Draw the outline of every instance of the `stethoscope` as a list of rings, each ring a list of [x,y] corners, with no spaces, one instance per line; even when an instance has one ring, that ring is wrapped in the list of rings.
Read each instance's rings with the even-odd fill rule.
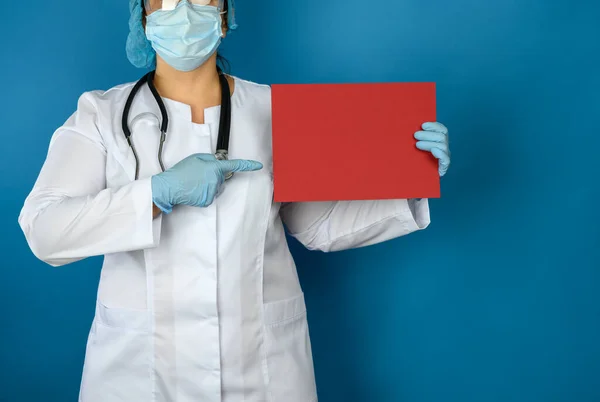
[[[167,133],[168,125],[168,114],[164,103],[157,91],[153,82],[155,71],[151,71],[142,77],[134,86],[126,102],[123,113],[122,120],[122,128],[126,139],[134,155],[136,167],[135,176],[136,181],[139,177],[139,160],[131,136],[131,132],[128,126],[128,119],[132,104],[142,85],[147,84],[160,110],[162,119],[160,129],[161,133],[158,151],[158,160],[161,170],[165,171],[164,165],[162,159],[163,148]],[[216,151],[214,156],[218,160],[227,160],[230,133],[231,119],[231,100],[229,83],[222,71],[218,69],[221,91],[221,102],[220,121]],[[233,175],[232,171],[226,175],[225,180],[230,179]]]

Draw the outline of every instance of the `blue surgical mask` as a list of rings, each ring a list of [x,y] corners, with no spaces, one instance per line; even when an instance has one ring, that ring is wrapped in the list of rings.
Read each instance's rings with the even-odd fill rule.
[[[206,62],[214,53],[220,45],[222,34],[222,18],[217,7],[191,4],[186,0],[181,0],[174,10],[165,11],[161,10],[154,12],[147,17],[146,26],[146,36],[159,56],[168,64],[179,71],[191,71],[196,69]]]

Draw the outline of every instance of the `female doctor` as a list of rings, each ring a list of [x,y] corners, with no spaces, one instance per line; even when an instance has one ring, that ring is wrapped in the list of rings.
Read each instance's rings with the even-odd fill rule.
[[[18,219],[33,254],[53,267],[104,254],[95,314],[88,340],[80,392],[82,402],[266,402],[313,402],[317,400],[305,305],[295,266],[284,235],[284,227],[307,248],[327,252],[367,246],[423,229],[430,223],[427,199],[275,204],[273,200],[270,88],[224,74],[217,68],[217,49],[227,30],[235,28],[233,0],[130,0],[131,18],[127,52],[133,65],[156,70],[149,80],[134,90],[134,83],[82,94],[76,112],[53,134],[46,161]],[[415,134],[417,147],[438,157],[441,176],[449,166],[447,129],[439,123],[427,123]],[[225,101],[231,103],[229,159],[216,152]],[[161,127],[168,118],[167,140],[161,143]]]

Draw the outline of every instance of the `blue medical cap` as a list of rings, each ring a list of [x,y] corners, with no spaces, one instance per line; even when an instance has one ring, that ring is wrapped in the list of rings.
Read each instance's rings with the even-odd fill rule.
[[[226,0],[228,5],[228,9],[227,14],[228,22],[227,27],[228,25],[228,29],[233,30],[237,29],[237,24],[235,18],[235,0]]]
[[[156,64],[156,54],[150,42],[147,38],[143,26],[143,9],[142,0],[129,0],[130,13],[129,26],[130,31],[126,43],[126,50],[128,59],[135,67],[139,68],[154,69]],[[226,0],[228,7],[227,18],[228,28],[233,31],[238,27],[235,19],[235,0]]]

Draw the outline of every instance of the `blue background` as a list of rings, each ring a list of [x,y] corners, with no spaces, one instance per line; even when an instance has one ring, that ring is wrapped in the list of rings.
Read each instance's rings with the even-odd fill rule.
[[[239,31],[227,39],[223,49],[236,76],[263,83],[434,81],[438,84],[438,118],[450,128],[453,165],[443,181],[443,199],[431,201],[433,224],[425,231],[369,248],[331,254],[311,253],[292,243],[307,298],[321,402],[484,402],[489,401],[600,402],[600,183],[598,175],[600,144],[599,3],[563,1],[397,0],[332,0],[324,2],[265,0],[258,2],[238,0]],[[18,212],[42,165],[51,133],[74,111],[79,94],[90,89],[103,89],[138,78],[142,73],[129,65],[124,52],[128,15],[126,0],[80,1],[52,2],[6,2],[0,32],[2,92],[0,114],[2,125],[1,269],[0,274],[0,401],[76,401],[87,332],[92,318],[100,260],[94,259],[55,270],[34,259],[17,224]]]

